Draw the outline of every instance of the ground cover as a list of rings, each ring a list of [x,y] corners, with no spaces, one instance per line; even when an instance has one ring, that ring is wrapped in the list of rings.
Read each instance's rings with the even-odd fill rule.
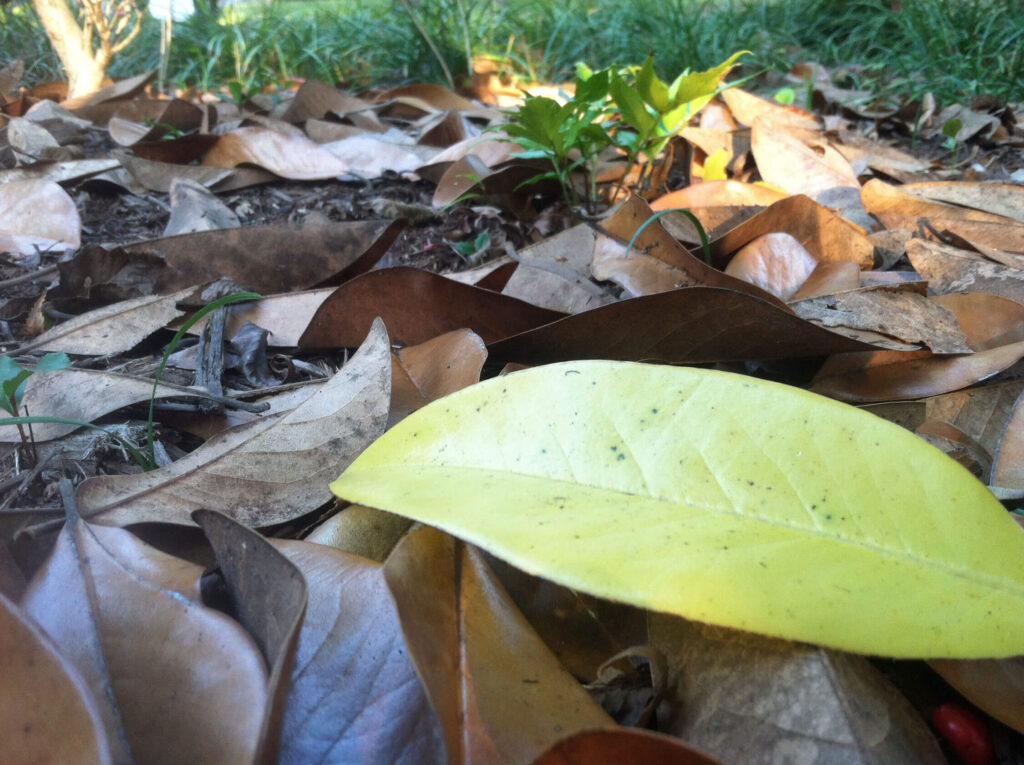
[[[626,95],[601,117],[613,139],[575,172],[524,184],[549,170],[550,153],[524,160],[500,132],[526,83],[483,68],[462,95],[430,83],[352,91],[327,81],[160,98],[145,75],[63,108],[18,87],[18,71],[8,70],[0,192],[5,410],[43,419],[1,427],[0,550],[4,690],[20,700],[0,739],[60,759],[267,761],[724,762],[765,761],[1014,762],[1020,758],[1021,540],[1014,511],[1024,494],[1021,472],[1022,263],[1021,105],[996,100],[879,99],[877,91],[852,91],[844,73],[808,64],[721,92],[655,156],[628,156]],[[242,289],[264,296],[215,311],[178,343],[187,316]],[[117,439],[78,428],[70,419],[104,427],[160,466],[145,472]],[[659,89],[616,73],[652,103]]]

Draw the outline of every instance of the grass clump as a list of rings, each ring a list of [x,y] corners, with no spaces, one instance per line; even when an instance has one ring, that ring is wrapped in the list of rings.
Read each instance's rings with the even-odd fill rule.
[[[313,78],[356,87],[417,81],[445,82],[467,72],[472,55],[491,54],[528,80],[570,80],[578,61],[600,68],[625,62],[638,63],[654,53],[656,71],[664,78],[686,69],[706,69],[738,49],[751,50],[748,69],[787,69],[798,60],[815,60],[830,68],[854,64],[846,84],[883,94],[918,97],[929,90],[946,102],[985,92],[1009,100],[1020,97],[1019,85],[1024,79],[1024,0],[902,0],[896,9],[890,0],[856,0],[844,4],[826,0],[560,0],[348,0],[280,0],[266,4],[230,7],[217,16],[201,10],[189,21],[175,25],[170,74],[178,85],[214,89],[233,79],[249,90],[295,78]],[[21,56],[27,63],[31,83],[60,77],[59,65],[28,5],[0,6],[0,62]],[[111,75],[122,76],[158,67],[159,24],[149,17],[139,40],[113,64]]]

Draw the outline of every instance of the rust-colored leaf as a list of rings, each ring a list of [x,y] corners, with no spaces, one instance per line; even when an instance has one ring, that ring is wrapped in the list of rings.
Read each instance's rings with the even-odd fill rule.
[[[798,291],[818,265],[818,261],[791,235],[784,233],[770,233],[756,238],[740,249],[731,259],[725,270],[726,274],[753,284],[783,300],[788,300]]]
[[[780,358],[807,356],[866,349],[870,346],[818,327],[773,304],[747,294],[711,287],[690,287],[630,299],[581,313],[489,345],[489,361],[497,363],[514,361],[531,364],[593,358],[616,360],[658,360],[675,363]]]
[[[977,292],[955,293],[935,296],[932,300],[953,313],[971,349],[977,351],[984,350],[1024,340],[1024,305],[1008,298]]]
[[[382,317],[393,342],[409,345],[419,344],[444,333],[463,328],[472,330],[488,343],[559,319],[564,315],[480,288],[462,284],[427,271],[405,267],[395,267],[371,272],[345,283],[321,304],[302,336],[299,345],[305,349],[350,347],[363,337],[375,317]]]
[[[572,732],[615,725],[547,649],[509,599],[477,551],[435,529],[423,527],[406,536],[384,565],[384,575],[395,601],[408,649],[443,727],[449,763],[490,762],[529,763],[564,736]]]
[[[883,351],[840,355],[829,359],[815,377],[811,391],[848,402],[861,403],[921,398],[959,390],[996,374],[1024,357],[1024,340],[968,355],[942,357],[934,356],[928,351]]]
[[[481,372],[487,353],[482,339],[472,331],[463,329],[450,332],[414,346],[408,346],[395,352],[392,356],[391,404],[388,421],[389,427],[428,403],[479,381]]]

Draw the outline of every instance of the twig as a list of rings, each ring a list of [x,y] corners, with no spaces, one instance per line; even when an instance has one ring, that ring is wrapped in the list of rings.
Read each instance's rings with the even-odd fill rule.
[[[0,289],[3,289],[30,281],[34,281],[56,273],[59,269],[54,265],[30,273],[4,280],[0,280]]]

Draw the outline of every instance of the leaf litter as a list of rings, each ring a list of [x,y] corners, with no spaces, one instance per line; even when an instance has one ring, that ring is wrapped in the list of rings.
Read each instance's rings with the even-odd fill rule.
[[[498,110],[434,84],[355,94],[313,81],[280,93],[282,107],[152,97],[145,74],[73,103],[19,99],[0,149],[0,329],[5,353],[29,370],[49,350],[72,354],[73,368],[30,375],[23,391],[3,390],[20,415],[62,417],[131,435],[145,433],[152,378],[170,336],[203,302],[202,289],[224,276],[267,297],[206,318],[183,343],[226,344],[251,321],[262,341],[236,346],[237,366],[191,349],[177,354],[156,392],[156,443],[169,465],[139,474],[110,438],[67,422],[5,428],[0,493],[2,589],[21,600],[4,604],[3,638],[17,644],[4,674],[32,691],[25,720],[44,705],[67,710],[59,744],[34,726],[21,751],[141,761],[408,761],[597,762],[625,750],[633,762],[702,762],[740,759],[836,755],[852,761],[942,761],[923,721],[933,705],[852,653],[785,643],[597,600],[565,620],[585,595],[549,581],[527,589],[509,567],[499,580],[474,546],[374,508],[331,501],[327,485],[382,434],[502,370],[587,358],[705,366],[809,389],[895,418],[969,468],[1009,510],[1023,494],[1020,386],[1024,199],[1007,158],[1021,130],[954,104],[924,115],[921,127],[840,88],[815,64],[814,102],[842,106],[816,115],[736,87],[725,90],[672,142],[674,159],[645,198],[614,197],[614,181],[605,181],[607,209],[597,218],[574,218],[552,183],[522,186],[541,166],[514,156]],[[1018,732],[1021,667],[1015,659],[935,660],[931,667],[978,707]],[[628,623],[631,642],[648,643],[614,676],[639,678],[642,688],[588,686],[595,698],[663,698],[653,722],[662,736],[619,727],[579,684],[626,647],[618,639]],[[567,412],[598,422],[623,404],[578,396],[547,417],[553,429]],[[967,163],[941,153],[942,121],[957,118]],[[509,436],[482,405],[486,450]],[[539,418],[559,389],[552,386],[518,416]],[[667,657],[669,686],[655,688],[652,650]],[[595,555],[595,565],[621,567],[622,541]],[[473,498],[449,486],[448,502],[488,503],[486,481]],[[620,154],[599,167],[613,179],[630,172]],[[677,209],[691,210],[710,236],[707,256],[696,225]],[[510,497],[509,515],[531,511],[526,495]],[[115,525],[134,529],[178,556],[160,552]],[[918,127],[924,143],[913,152],[901,136]],[[629,723],[628,706],[609,703],[614,719]],[[259,378],[238,371],[261,363],[273,374]],[[213,547],[191,532],[194,510]],[[900,655],[895,641],[871,652]]]

